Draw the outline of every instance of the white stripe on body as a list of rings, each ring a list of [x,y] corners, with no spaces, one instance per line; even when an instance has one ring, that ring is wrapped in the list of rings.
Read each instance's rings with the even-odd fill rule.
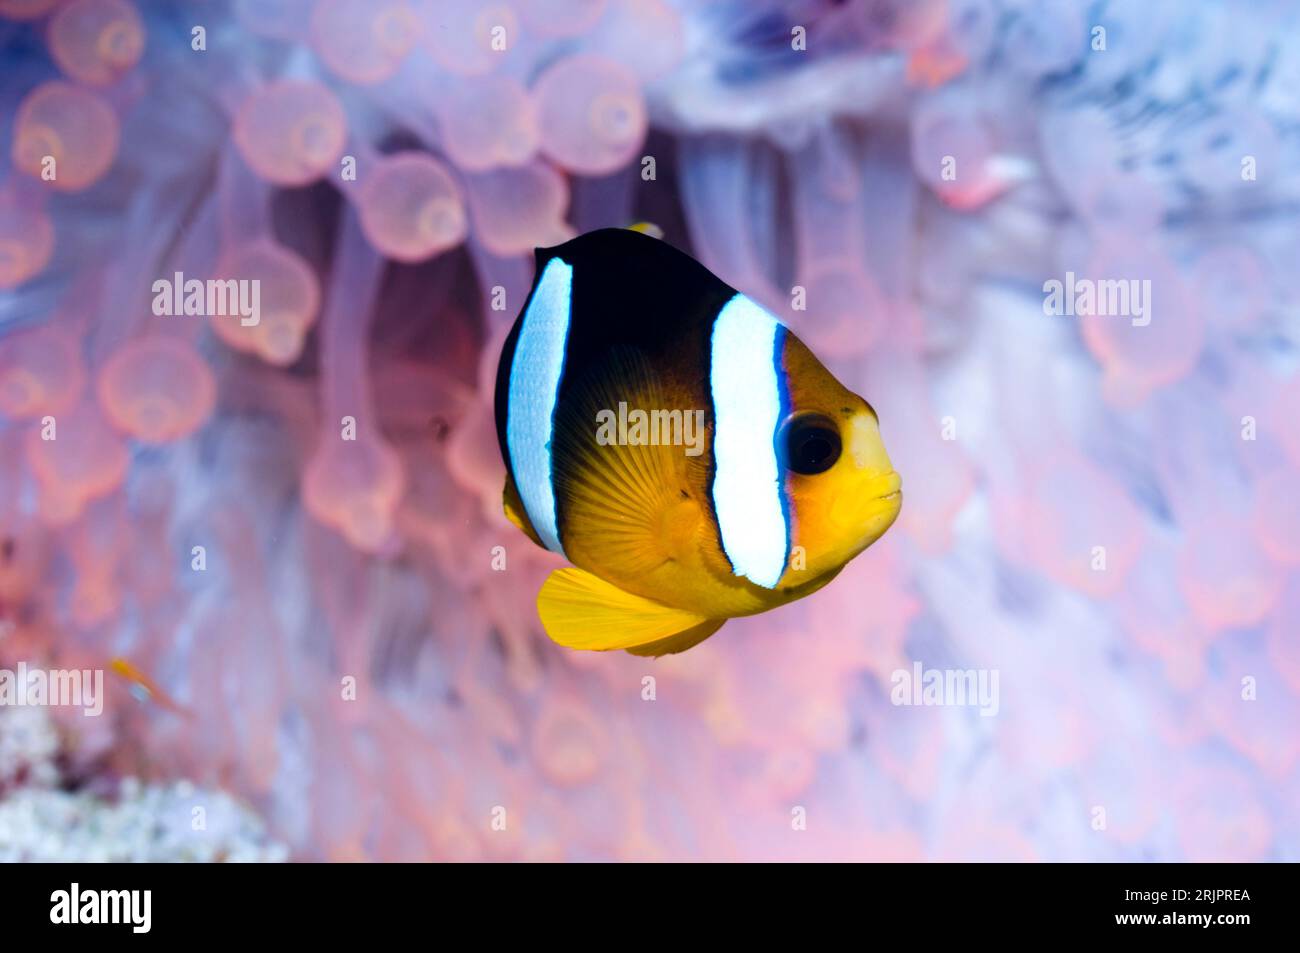
[[[715,418],[713,502],[724,551],[735,573],[764,588],[774,588],[783,574],[787,557],[788,527],[783,498],[782,479],[774,442],[781,412],[781,386],[776,345],[780,325],[773,316],[739,293],[721,309],[712,333],[710,383]]]
[[[515,482],[527,514],[542,543],[551,551],[564,555],[559,536],[551,462],[551,447],[555,412],[563,370],[571,312],[572,266],[558,258],[552,258],[546,267],[522,321],[510,373],[507,410],[507,440]]]

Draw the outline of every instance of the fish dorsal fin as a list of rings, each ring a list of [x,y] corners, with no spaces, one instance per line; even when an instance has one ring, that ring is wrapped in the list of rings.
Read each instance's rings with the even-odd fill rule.
[[[653,646],[713,623],[713,629],[694,640],[699,641],[720,626],[724,620],[710,620],[690,612],[665,606],[625,591],[586,571],[574,568],[566,568],[552,571],[538,595],[538,611],[548,636],[559,644],[573,649],[596,650],[626,649]],[[657,651],[649,654],[665,654]]]
[[[707,491],[707,456],[688,456],[683,445],[606,439],[613,428],[616,439],[621,403],[629,416],[635,411],[681,411],[680,433],[684,438],[687,426],[702,448],[705,438],[702,418],[685,419],[694,410],[680,405],[699,402],[669,392],[638,350],[621,346],[572,384],[556,415],[553,448],[557,497],[563,521],[566,551],[574,562],[599,564],[601,575],[617,581],[638,579],[696,546],[706,519]],[[606,420],[604,432],[597,423]]]

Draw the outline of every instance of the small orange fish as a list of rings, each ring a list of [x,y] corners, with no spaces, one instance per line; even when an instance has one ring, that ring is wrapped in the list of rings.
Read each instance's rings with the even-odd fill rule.
[[[155,682],[126,659],[118,657],[111,660],[110,669],[130,683],[130,693],[141,702],[151,702],[172,713],[188,718],[193,718],[193,712],[178,703],[165,692],[159,688]]]
[[[968,59],[948,43],[941,40],[914,51],[907,64],[906,79],[912,86],[938,87],[962,73],[968,66]]]

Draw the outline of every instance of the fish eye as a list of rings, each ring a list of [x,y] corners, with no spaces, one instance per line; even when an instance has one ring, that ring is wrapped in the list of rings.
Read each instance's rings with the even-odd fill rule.
[[[783,462],[788,469],[803,475],[813,475],[825,472],[833,466],[840,457],[842,446],[838,428],[832,420],[819,414],[806,414],[791,418],[783,427],[778,439],[778,446],[783,454]]]

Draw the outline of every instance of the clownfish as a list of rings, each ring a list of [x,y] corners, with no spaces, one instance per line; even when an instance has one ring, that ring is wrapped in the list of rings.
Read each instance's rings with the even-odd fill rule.
[[[565,647],[656,656],[684,651],[714,634],[728,618],[760,613],[816,592],[889,528],[901,509],[901,481],[887,456],[873,407],[841,385],[800,340],[768,312],[672,245],[635,230],[611,228],[587,233],[555,247],[537,249],[533,287],[503,346],[495,387],[495,423],[506,472],[504,507],[507,518],[537,543],[575,566],[552,571],[538,594],[538,613],[549,638]]]

